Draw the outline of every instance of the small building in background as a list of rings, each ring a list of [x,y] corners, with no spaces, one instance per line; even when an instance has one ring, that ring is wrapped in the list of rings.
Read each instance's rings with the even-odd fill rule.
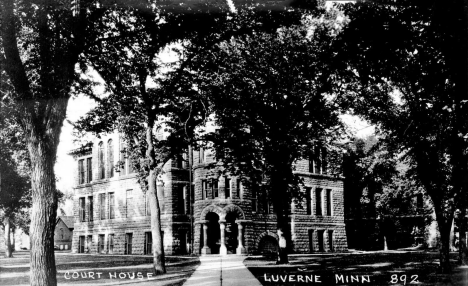
[[[59,250],[70,250],[72,245],[73,232],[74,226],[74,217],[72,216],[59,216],[57,219],[56,227],[55,228],[54,241],[54,245],[57,246]]]

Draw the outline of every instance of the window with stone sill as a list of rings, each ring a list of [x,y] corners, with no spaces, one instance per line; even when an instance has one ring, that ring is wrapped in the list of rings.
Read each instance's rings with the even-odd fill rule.
[[[107,157],[108,173],[109,171],[108,177],[110,178],[114,177],[114,150],[113,141],[114,140],[110,139],[107,144],[107,150],[108,152]]]
[[[104,146],[103,142],[100,142],[98,145],[98,179],[104,179],[105,177],[105,173],[104,154]]]
[[[88,183],[92,182],[92,158],[90,157],[86,159],[87,176],[86,181]]]
[[[84,184],[85,182],[85,172],[84,163],[84,159],[82,159],[78,161],[78,169],[79,175],[78,173],[79,178],[78,180],[78,184]]]

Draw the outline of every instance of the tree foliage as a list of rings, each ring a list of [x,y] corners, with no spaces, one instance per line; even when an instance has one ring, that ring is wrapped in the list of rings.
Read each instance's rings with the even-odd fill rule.
[[[302,159],[310,159],[311,153],[315,146],[327,146],[338,126],[337,107],[329,94],[331,77],[327,59],[331,57],[329,46],[336,29],[333,15],[326,15],[320,21],[313,17],[321,14],[317,10],[312,13],[304,16],[302,24],[279,28],[269,33],[259,30],[224,41],[201,53],[194,61],[190,68],[198,77],[197,81],[199,90],[209,98],[216,130],[206,134],[205,139],[211,142],[215,152],[216,160],[222,162],[225,171],[248,178],[245,183],[252,188],[263,185],[272,201],[278,220],[278,227],[286,229],[286,220],[288,205],[292,197],[299,194],[300,177],[294,172],[294,163]]]
[[[463,67],[458,59],[464,55],[464,41],[459,28],[454,26],[453,32],[446,29],[447,23],[454,24],[455,20],[437,11],[437,5],[419,6],[390,6],[358,3],[344,6],[344,11],[350,21],[337,42],[337,55],[336,60],[340,74],[339,89],[352,110],[378,126],[391,148],[405,154],[407,160],[418,182],[432,199],[442,239],[441,256],[441,269],[446,272],[451,268],[448,257],[449,234],[456,203],[465,201],[463,194],[466,192],[467,182],[466,176],[468,165],[467,143],[468,121],[466,120],[467,96]],[[453,17],[460,20],[461,15],[457,13]],[[441,20],[445,18],[448,22],[443,24]],[[443,11],[456,7],[452,6]],[[442,17],[436,19],[434,15]]]

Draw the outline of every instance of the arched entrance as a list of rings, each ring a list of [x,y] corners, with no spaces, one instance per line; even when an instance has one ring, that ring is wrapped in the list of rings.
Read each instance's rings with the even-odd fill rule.
[[[228,213],[226,216],[226,229],[225,227],[226,243],[227,253],[230,254],[236,254],[236,250],[238,246],[238,226],[235,220],[239,218],[238,217],[236,213]]]
[[[210,205],[204,208],[201,213],[199,223],[203,224],[200,236],[200,251],[202,255],[211,254],[218,254],[222,255],[233,254],[246,254],[246,249],[244,246],[244,230],[243,232],[244,225],[249,221],[246,221],[242,209],[238,206],[231,204],[222,208],[216,205]]]
[[[207,225],[208,225],[207,236],[207,245],[210,249],[212,254],[219,254],[220,244],[220,234],[219,215],[213,212],[211,212],[206,215]]]

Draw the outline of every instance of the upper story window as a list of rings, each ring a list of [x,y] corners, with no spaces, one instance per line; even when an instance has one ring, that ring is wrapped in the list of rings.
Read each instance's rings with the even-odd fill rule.
[[[327,172],[327,150],[323,147],[316,146],[310,156],[309,163],[309,172],[311,173],[322,174],[326,174]]]
[[[86,159],[87,178],[86,180],[88,184],[89,183],[92,181],[92,158],[90,157]]]
[[[115,195],[112,191],[110,194],[109,192],[109,219],[114,219],[115,217]]]
[[[255,187],[253,187],[252,190],[252,197],[251,201],[252,205],[252,212],[257,212],[258,210],[258,193]]]
[[[204,153],[204,149],[202,148],[201,148],[199,150],[199,163],[203,163],[204,161],[204,155],[205,157]]]
[[[103,142],[100,142],[98,146],[98,177],[99,179],[103,179],[105,178],[105,174],[104,155],[104,146]]]
[[[212,197],[213,199],[219,197],[219,180],[217,179],[212,179]]]
[[[93,221],[94,212],[93,207],[93,196],[89,196],[88,199],[88,221]]]
[[[227,177],[225,177],[225,198],[227,198],[231,197],[231,179]]]
[[[133,194],[132,190],[127,190],[126,193],[126,217],[128,218],[133,216]]]
[[[84,222],[85,220],[85,207],[86,209],[85,203],[85,199],[86,198],[82,197],[80,198],[79,199],[79,220],[80,222]]]
[[[322,190],[321,188],[317,188],[315,191],[316,202],[315,211],[316,209],[316,214],[317,216],[321,216],[323,215],[322,210]]]
[[[78,161],[78,177],[79,175],[78,182],[80,184],[84,184],[85,182],[85,172],[84,163],[84,159],[82,159]]]
[[[308,187],[305,189],[306,193],[306,210],[308,215],[311,215],[312,213],[312,191],[310,187]]]
[[[60,228],[60,234],[62,241],[64,238],[64,232],[63,228]]]
[[[327,189],[326,192],[326,198],[327,212],[327,216],[332,216],[333,214],[333,194],[331,189]]]
[[[106,219],[105,218],[105,211],[106,213],[105,206],[105,193],[101,193],[100,195],[99,193],[99,218],[102,220]]]
[[[108,163],[107,163],[109,170],[108,169],[109,174],[109,178],[112,178],[114,175],[114,150],[113,141],[114,140],[110,139],[107,144],[107,148],[108,154],[107,159]]]

